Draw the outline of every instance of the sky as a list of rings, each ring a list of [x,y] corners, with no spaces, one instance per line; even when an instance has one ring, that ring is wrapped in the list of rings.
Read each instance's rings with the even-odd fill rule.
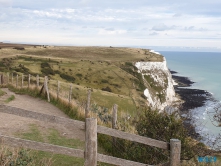
[[[38,0],[0,0],[0,42],[13,42],[43,44],[65,45],[110,46],[153,46],[176,47],[206,47],[221,48],[221,0],[187,0],[183,1],[175,0],[110,0]]]

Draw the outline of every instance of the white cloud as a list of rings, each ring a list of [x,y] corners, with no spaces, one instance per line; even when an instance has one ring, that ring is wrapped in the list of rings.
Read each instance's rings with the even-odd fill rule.
[[[98,33],[100,35],[121,35],[127,33],[127,31],[125,30],[116,30],[112,28],[108,28],[104,29],[100,29]]]
[[[164,31],[173,29],[176,27],[174,25],[170,26],[165,25],[164,23],[159,23],[161,24],[154,25],[152,28],[152,30],[157,31]]]
[[[50,41],[53,37],[57,35],[56,42],[59,37],[61,43],[68,41],[72,42],[71,38],[80,38],[84,39],[89,38],[85,42],[94,40],[93,44],[97,43],[97,45],[105,43],[105,36],[112,38],[109,42],[127,43],[137,45],[148,42],[158,40],[157,45],[177,45],[177,41],[182,39],[182,44],[187,45],[194,43],[187,40],[193,41],[202,38],[209,41],[217,40],[216,36],[220,33],[221,21],[221,2],[213,0],[209,2],[203,0],[201,1],[197,0],[193,2],[189,0],[184,2],[172,0],[167,1],[159,0],[148,2],[146,0],[134,1],[122,0],[117,2],[113,1],[89,0],[67,1],[49,0],[40,0],[36,1],[24,0],[0,0],[0,6],[1,10],[0,15],[0,32],[1,40],[8,40],[6,35],[11,36],[10,33],[16,32],[24,35],[26,41],[30,36],[30,40],[35,40],[34,36],[30,35],[39,32],[43,38],[45,34],[52,34],[51,38],[44,39]],[[149,36],[149,41],[144,37]],[[204,41],[199,43],[206,45]],[[197,2],[200,7],[196,6]]]
[[[0,7],[3,6],[1,7],[7,6],[11,6],[12,4],[12,0],[0,0]]]
[[[159,33],[153,32],[148,35],[153,36],[160,34]]]

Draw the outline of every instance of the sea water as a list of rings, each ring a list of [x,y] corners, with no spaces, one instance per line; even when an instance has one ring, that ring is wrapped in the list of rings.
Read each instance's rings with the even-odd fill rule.
[[[219,107],[221,99],[221,52],[182,52],[162,51],[158,51],[165,57],[167,61],[167,65],[169,69],[179,73],[175,75],[189,77],[191,81],[196,82],[189,88],[200,89],[205,90],[211,93],[216,101],[212,100],[208,100],[204,107],[196,108],[190,111],[192,119],[192,123],[195,127],[196,131],[202,136],[202,142],[216,149],[221,149],[220,147],[221,143],[220,139],[221,127],[216,127],[220,124],[213,120],[213,117],[215,113],[215,107]]]

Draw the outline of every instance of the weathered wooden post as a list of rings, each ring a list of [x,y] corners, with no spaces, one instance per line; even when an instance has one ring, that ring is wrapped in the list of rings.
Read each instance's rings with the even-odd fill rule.
[[[170,139],[170,166],[178,166],[180,165],[180,161],[181,145],[181,141],[177,139]]]
[[[11,82],[13,86],[13,72],[12,74],[12,79]]]
[[[9,84],[9,73],[7,73],[7,84]]]
[[[85,142],[85,166],[97,166],[97,119],[95,118],[86,118],[86,125]]]
[[[44,88],[47,95],[48,102],[50,102],[50,99],[48,87],[48,78],[49,77],[45,76],[44,84]]]
[[[38,89],[39,86],[39,75],[37,75],[36,78],[36,85]]]
[[[116,104],[115,103],[113,107],[112,118],[112,128],[115,129],[117,128],[117,117],[118,105]],[[112,137],[113,143],[112,147],[113,149],[116,145],[116,138],[114,137]]]
[[[70,85],[69,98],[69,106],[71,104],[71,100],[72,92],[72,84]]]
[[[2,77],[4,76],[0,75],[0,86],[2,83]]]
[[[18,73],[16,76],[16,89],[18,86]]]
[[[4,78],[4,74],[3,72],[1,79],[1,84],[4,84],[5,83]]]
[[[118,105],[116,104],[115,103],[113,107],[112,118],[112,128],[115,129],[117,128],[117,117]]]
[[[88,93],[87,100],[85,112],[85,118],[89,118],[90,116],[90,99],[91,95],[91,91],[89,88]]]
[[[28,78],[28,89],[30,86],[30,77],[31,77],[29,73]]]
[[[21,76],[21,88],[23,88],[23,73]]]
[[[60,83],[61,82],[57,81],[57,101],[59,98],[59,93],[60,87]]]

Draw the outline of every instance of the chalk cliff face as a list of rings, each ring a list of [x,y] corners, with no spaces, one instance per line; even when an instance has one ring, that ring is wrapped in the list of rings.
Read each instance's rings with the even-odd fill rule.
[[[144,94],[147,98],[147,99],[149,106],[157,108],[161,110],[165,108],[166,106],[170,105],[176,100],[175,93],[173,86],[173,82],[171,74],[167,67],[166,63],[166,59],[164,58],[163,62],[136,62],[135,65],[138,69],[138,72],[142,74],[143,79],[144,83],[147,88],[145,89]],[[158,52],[150,51],[156,54],[160,54]]]

